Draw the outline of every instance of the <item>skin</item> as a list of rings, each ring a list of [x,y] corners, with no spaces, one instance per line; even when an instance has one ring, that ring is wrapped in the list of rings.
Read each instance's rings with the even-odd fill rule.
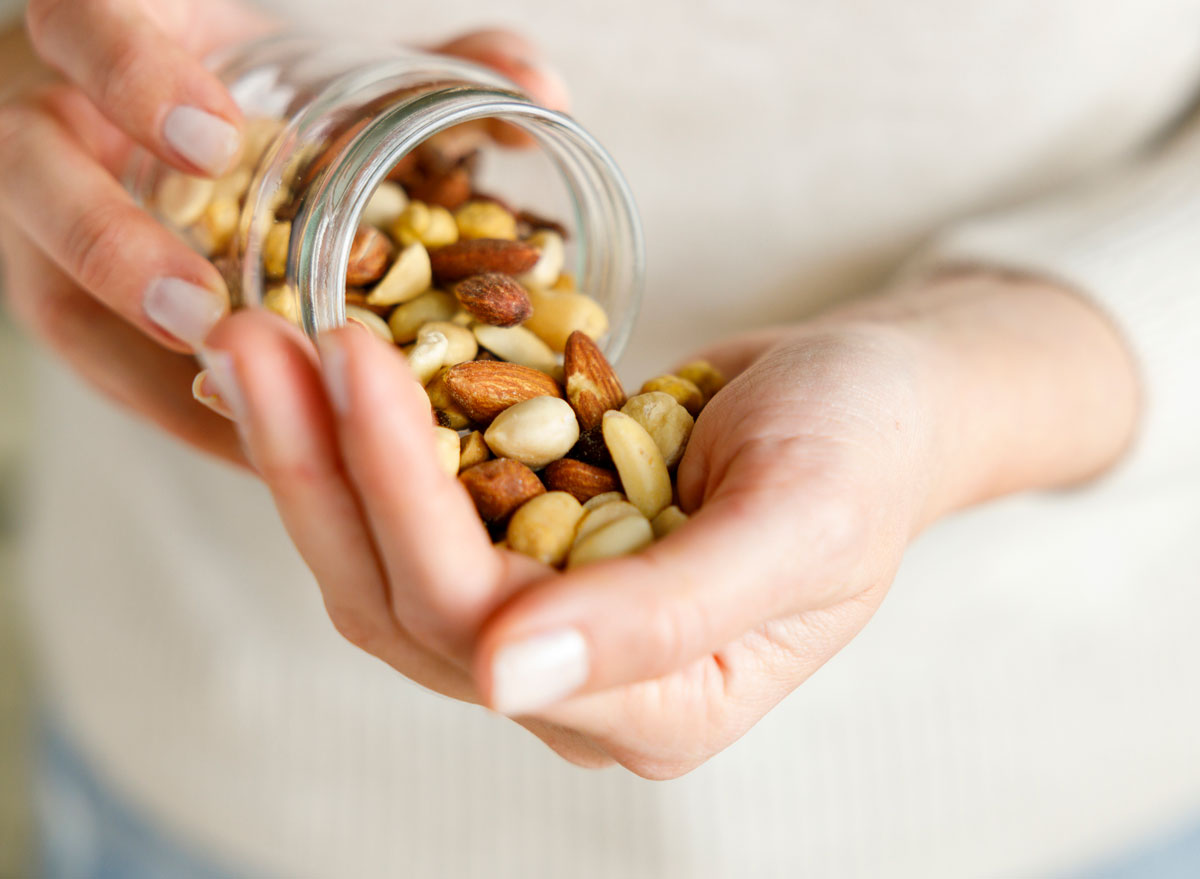
[[[319,583],[332,623],[347,639],[428,688],[466,701],[493,704],[492,662],[499,648],[568,625],[583,633],[590,655],[589,675],[579,693],[517,720],[564,757],[586,767],[616,762],[650,779],[678,777],[729,745],[858,633],[885,596],[907,546],[926,526],[956,510],[1013,492],[1076,485],[1111,467],[1132,439],[1139,407],[1135,366],[1119,335],[1083,297],[1043,281],[969,269],[926,277],[796,325],[731,339],[701,353],[734,378],[701,414],[678,473],[681,504],[694,515],[686,525],[641,554],[559,574],[517,554],[494,551],[464,490],[437,468],[428,405],[397,349],[352,326],[323,337],[320,356],[295,328],[264,312],[243,311],[220,322],[205,346],[232,355],[235,386],[222,389],[237,428],[190,400],[194,361],[141,319],[133,293],[167,263],[202,283],[212,269],[137,215],[111,178],[133,138],[178,165],[144,121],[176,100],[158,93],[112,108],[103,97],[124,91],[101,84],[84,91],[65,83],[40,88],[0,111],[0,161],[22,173],[0,179],[0,235],[15,309],[41,338],[105,392],[199,448],[254,467],[273,494],[283,521]],[[193,56],[242,24],[236,7],[203,7],[207,24],[188,20],[200,3],[82,3],[105,34],[104,11],[119,7],[175,38],[145,68],[171,72],[165,82],[226,108]],[[55,18],[55,3],[34,1],[32,31],[40,53],[70,77],[114,69],[111,48]],[[513,36],[491,34],[451,49],[497,63],[529,47]],[[66,174],[90,199],[56,198]],[[518,63],[509,75],[531,75]]]

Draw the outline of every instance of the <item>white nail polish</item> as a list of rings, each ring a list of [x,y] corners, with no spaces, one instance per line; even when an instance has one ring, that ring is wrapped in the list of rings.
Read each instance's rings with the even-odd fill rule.
[[[239,150],[240,140],[237,128],[219,117],[192,106],[181,105],[173,108],[166,116],[163,126],[163,135],[166,142],[183,157],[201,169],[216,176],[227,170]]]
[[[166,277],[153,280],[146,289],[143,301],[143,308],[149,319],[171,335],[195,348],[200,346],[208,334],[226,312],[226,300],[216,292],[177,278]]]
[[[208,379],[212,382],[220,396],[220,400],[228,408],[233,419],[240,424],[243,420],[244,410],[244,400],[234,367],[232,356],[228,352],[202,348],[197,351],[197,359],[201,362],[208,374]],[[193,391],[195,396],[198,385],[194,384]]]
[[[350,404],[346,373],[346,352],[340,340],[330,336],[322,335],[318,340],[317,346],[320,354],[323,378],[332,406],[338,414],[344,416],[349,413]]]
[[[534,636],[502,648],[497,653],[492,664],[493,703],[496,710],[508,715],[528,713],[552,705],[574,692],[587,681],[589,670],[588,648],[582,634],[574,628],[565,628]]]

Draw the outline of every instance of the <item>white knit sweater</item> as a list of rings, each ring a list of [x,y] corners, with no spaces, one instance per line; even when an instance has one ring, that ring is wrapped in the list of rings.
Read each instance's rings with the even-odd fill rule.
[[[39,370],[40,428],[28,526],[30,592],[48,702],[115,790],[184,838],[251,872],[324,877],[938,877],[1042,875],[1102,856],[1200,808],[1200,539],[1200,135],[1171,132],[1200,83],[1200,2],[1093,0],[693,0],[428,4],[340,0],[336,13],[313,0],[285,5],[312,23],[355,22],[417,41],[497,18],[541,38],[573,87],[576,113],[625,167],[644,214],[650,262],[648,299],[623,372],[638,377],[727,332],[799,317],[817,305],[873,287],[910,259],[972,258],[1042,271],[1092,294],[1124,330],[1139,357],[1150,402],[1139,445],[1119,470],[1083,490],[1012,498],[940,523],[916,543],[878,616],[852,644],[733,747],[687,777],[667,784],[569,767],[511,721],[424,692],[337,638],[260,485],[181,448],[98,401],[48,363]]]

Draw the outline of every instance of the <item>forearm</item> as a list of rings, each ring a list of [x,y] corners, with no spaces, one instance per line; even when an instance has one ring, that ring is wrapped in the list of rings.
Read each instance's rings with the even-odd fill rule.
[[[1135,364],[1121,337],[1105,316],[1082,296],[1045,281],[979,270],[964,270],[914,283],[844,309],[836,319],[880,321],[910,333],[917,343],[926,369],[937,421],[930,431],[932,474],[923,525],[950,511],[1014,492],[1068,486],[1096,476],[1114,464],[1131,443],[1138,419],[1139,391]]]

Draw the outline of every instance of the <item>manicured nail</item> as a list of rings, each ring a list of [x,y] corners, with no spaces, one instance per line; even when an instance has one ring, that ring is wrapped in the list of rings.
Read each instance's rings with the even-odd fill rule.
[[[318,338],[317,345],[321,360],[322,374],[328,397],[337,413],[344,416],[348,414],[350,405],[346,374],[346,352],[340,340],[333,336],[323,335]]]
[[[219,412],[222,411],[207,401],[201,394],[213,399],[227,411],[221,412],[240,424],[243,420],[244,410],[244,401],[234,367],[232,356],[227,352],[204,348],[197,350],[197,357],[205,368],[197,377],[193,384],[193,395],[199,400]]]
[[[145,292],[143,302],[144,311],[150,320],[171,335],[195,348],[199,347],[226,310],[226,300],[218,293],[178,278],[163,277],[152,280]]]
[[[192,106],[181,105],[173,108],[166,116],[163,127],[163,137],[173,149],[190,162],[210,174],[217,175],[228,169],[239,149],[240,137],[237,128],[221,118]]]
[[[233,412],[228,405],[222,398],[207,368],[197,373],[192,383],[192,392],[194,399],[223,417],[234,420]]]
[[[497,711],[509,715],[528,713],[552,705],[574,692],[587,680],[589,669],[587,644],[581,633],[571,627],[538,635],[501,648],[493,659],[492,674],[493,705]]]

